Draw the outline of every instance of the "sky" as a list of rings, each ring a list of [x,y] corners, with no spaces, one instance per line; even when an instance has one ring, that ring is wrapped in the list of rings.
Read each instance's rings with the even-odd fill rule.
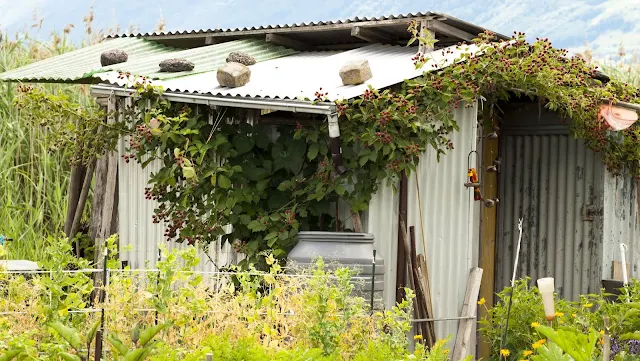
[[[76,25],[71,35],[77,40],[83,36],[82,20],[93,3],[95,14],[94,29],[114,28],[119,24],[122,32],[126,32],[130,24],[143,32],[152,31],[161,18],[165,18],[166,30],[192,30],[221,27],[230,28],[344,19],[357,16],[366,17],[425,11],[443,12],[464,20],[507,35],[523,30],[532,40],[538,37],[550,39],[555,46],[568,49],[574,52],[581,52],[587,47],[599,58],[615,57],[621,45],[630,53],[636,49],[640,50],[640,0],[437,0],[366,0],[356,1],[334,0],[311,1],[291,0],[107,0],[93,2],[85,0],[0,0],[0,28],[11,34],[28,28],[33,22],[34,10],[38,19],[43,19],[43,26],[38,36],[45,37],[54,29],[62,30],[68,23]]]

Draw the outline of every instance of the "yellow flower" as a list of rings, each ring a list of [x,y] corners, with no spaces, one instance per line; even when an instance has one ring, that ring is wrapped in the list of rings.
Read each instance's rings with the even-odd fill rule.
[[[573,315],[572,313],[572,317],[575,318],[578,316],[574,313]]]
[[[602,345],[604,345],[604,341],[602,338],[600,341],[599,339],[599,344]]]
[[[529,350],[525,350],[524,352],[523,350],[523,356],[525,356],[525,357],[533,354],[533,351]]]
[[[266,258],[265,260],[268,265],[270,265],[274,264],[275,260],[275,259],[273,255],[274,254],[269,254]]]
[[[504,357],[508,357],[510,354],[510,350],[506,349],[501,349],[500,351],[500,355]]]
[[[444,351],[443,349],[443,354],[445,355],[449,354],[450,350],[449,349],[445,349]]]
[[[605,334],[604,330],[601,330],[600,333],[600,335],[604,335]]]
[[[564,313],[560,312],[556,312],[555,315],[557,317],[563,317],[564,315]]]
[[[485,298],[481,298],[477,303],[479,305],[484,305],[486,302]]]
[[[542,339],[536,342],[537,343],[532,344],[532,348],[536,349],[542,346],[546,341],[547,340]]]
[[[536,322],[532,322],[531,325],[531,327],[535,328],[540,326],[540,323]]]
[[[585,308],[589,308],[593,307],[593,303],[586,303],[588,304],[584,304],[583,307]]]
[[[559,325],[560,324],[564,324],[564,321],[562,320],[558,320]]]
[[[419,335],[415,335],[414,338],[414,340],[422,340],[423,338],[423,336],[418,334]]]

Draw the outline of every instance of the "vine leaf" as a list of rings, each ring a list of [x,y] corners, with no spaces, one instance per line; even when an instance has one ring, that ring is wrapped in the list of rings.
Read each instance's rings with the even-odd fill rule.
[[[224,175],[220,174],[217,178],[219,186],[224,189],[227,189],[231,187],[231,182],[229,178]]]
[[[319,146],[318,143],[314,143],[310,145],[307,155],[309,160],[312,160],[316,158],[318,154],[319,150]]]

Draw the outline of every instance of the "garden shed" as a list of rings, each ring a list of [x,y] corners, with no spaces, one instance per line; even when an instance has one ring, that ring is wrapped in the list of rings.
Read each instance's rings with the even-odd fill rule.
[[[435,326],[439,339],[456,332],[470,269],[479,266],[485,270],[480,295],[491,301],[494,292],[507,285],[511,276],[518,217],[525,217],[520,275],[533,277],[556,276],[559,294],[571,298],[580,293],[596,291],[602,278],[610,278],[612,261],[619,259],[617,242],[628,243],[634,277],[640,272],[637,194],[635,181],[607,173],[599,156],[569,135],[568,126],[553,113],[540,109],[536,103],[514,101],[503,106],[505,110],[499,129],[484,129],[477,119],[483,105],[482,101],[452,110],[460,129],[450,137],[455,147],[438,162],[434,151],[422,153],[417,171],[394,187],[381,185],[363,216],[363,228],[375,236],[375,246],[385,259],[385,305],[390,308],[398,298],[397,289],[405,283],[405,256],[399,236],[401,218],[416,229],[416,239],[425,241],[434,318],[449,318]],[[121,73],[144,76],[165,89],[164,98],[175,103],[197,104],[214,108],[227,107],[245,109],[246,122],[294,123],[310,114],[325,118],[333,131],[332,138],[340,138],[335,100],[360,98],[369,87],[384,89],[422,75],[422,70],[415,70],[412,60],[416,53],[430,51],[433,58],[424,69],[439,69],[452,63],[462,51],[456,43],[469,42],[485,29],[440,13],[427,13],[325,22],[232,29],[219,29],[113,36],[101,43],[1,74],[0,81],[47,82],[93,84],[92,92],[109,110],[124,110],[132,93]],[[96,188],[100,196],[94,199],[94,211],[99,215],[98,238],[119,233],[122,259],[135,269],[155,262],[164,231],[163,225],[151,223],[156,203],[145,199],[144,189],[155,167],[154,163],[144,169],[121,158],[126,152],[124,138],[117,152],[101,159],[96,168]],[[231,52],[245,52],[257,58],[248,84],[236,88],[220,87],[215,73]],[[367,59],[373,76],[362,85],[343,85],[338,74],[345,62]],[[239,256],[227,245],[218,245],[202,258],[215,261],[201,264],[202,271],[216,271],[216,265],[236,262]],[[418,21],[420,30],[436,35],[436,49],[406,45],[411,36],[406,30],[411,21]],[[184,58],[194,63],[194,70],[175,73],[159,72],[158,63],[168,58]],[[483,194],[492,204],[474,201],[473,189],[466,187],[468,168],[479,168]],[[101,66],[100,54],[114,48],[126,51],[130,57],[124,63]],[[327,92],[326,102],[309,102],[320,88]],[[419,240],[418,253],[425,253]]]

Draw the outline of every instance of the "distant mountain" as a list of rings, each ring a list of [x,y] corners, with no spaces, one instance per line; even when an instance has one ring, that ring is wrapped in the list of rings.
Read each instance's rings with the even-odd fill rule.
[[[179,1],[158,0],[108,0],[94,2],[94,29],[115,28],[118,23],[125,33],[129,25],[135,25],[140,31],[152,31],[162,16],[166,22],[166,30],[202,29],[219,27],[230,28],[260,25],[294,23],[324,20],[336,20],[359,16],[375,16],[424,11],[439,11],[507,35],[517,31],[524,31],[529,37],[548,37],[557,46],[580,52],[586,43],[598,57],[616,56],[621,43],[628,50],[640,49],[640,0],[448,0],[362,0],[358,1],[326,0],[315,2],[284,0],[192,0]],[[34,10],[38,9],[38,18],[44,18],[43,27],[38,36],[45,37],[54,29],[62,30],[69,23],[76,25],[72,35],[77,39],[82,37],[82,19],[88,12],[90,4],[87,0],[24,0],[20,1],[0,0],[0,26],[10,33],[24,29],[33,23],[32,17]]]

